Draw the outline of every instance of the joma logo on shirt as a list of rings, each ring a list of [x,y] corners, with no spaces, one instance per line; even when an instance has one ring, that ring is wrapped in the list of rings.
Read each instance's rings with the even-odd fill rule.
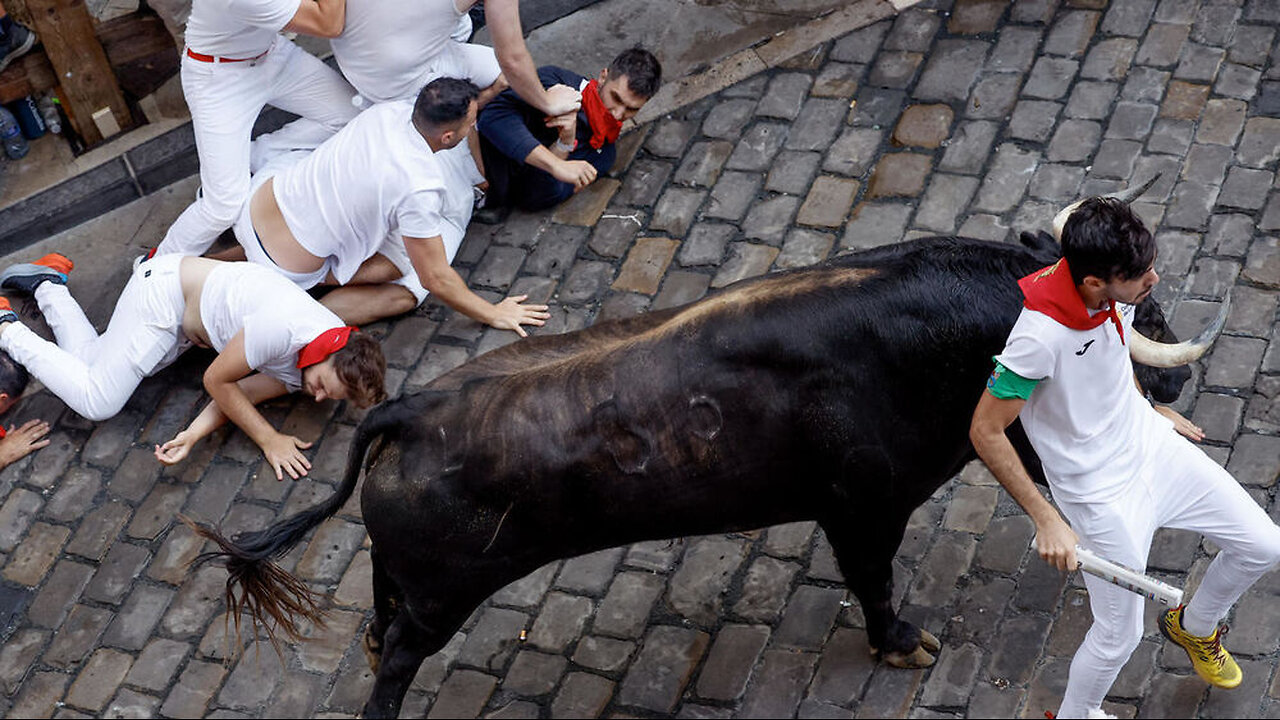
[[[1078,356],[1083,356],[1095,341],[1096,340],[1089,340],[1084,344],[1082,348],[1075,353]]]

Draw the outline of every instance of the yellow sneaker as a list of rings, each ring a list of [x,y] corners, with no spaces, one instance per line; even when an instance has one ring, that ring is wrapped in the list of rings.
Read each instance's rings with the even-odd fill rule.
[[[1182,621],[1184,605],[1164,612],[1159,619],[1159,629],[1163,635],[1186,651],[1198,675],[1213,686],[1231,690],[1241,684],[1243,673],[1230,654],[1221,644],[1221,638],[1227,631],[1227,626],[1219,626],[1210,636],[1204,637],[1191,635],[1183,628]]]

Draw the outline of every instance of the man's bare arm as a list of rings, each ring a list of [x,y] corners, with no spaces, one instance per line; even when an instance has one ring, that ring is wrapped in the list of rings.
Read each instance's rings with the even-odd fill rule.
[[[186,429],[182,430],[171,440],[155,447],[155,456],[164,465],[173,465],[185,459],[195,444],[226,423],[228,418],[221,410],[216,402],[210,401]],[[287,394],[288,390],[284,383],[267,375],[256,373],[239,380],[237,384],[253,405]]]
[[[403,237],[406,249],[421,284],[433,295],[452,308],[471,318],[496,328],[513,330],[523,337],[528,335],[521,325],[543,326],[548,317],[547,306],[538,304],[522,305],[526,295],[508,297],[496,304],[490,303],[472,292],[455,270],[450,266],[443,242],[439,235],[431,238]]]
[[[584,188],[596,179],[597,175],[596,168],[588,162],[580,160],[569,160],[560,158],[545,146],[538,145],[525,157],[525,163],[543,170],[562,182],[573,185],[575,192]]]
[[[485,0],[486,21],[491,33],[494,47],[500,67],[510,86],[523,100],[549,116],[554,116],[577,110],[581,103],[580,93],[575,89],[560,84],[548,89],[544,89],[531,56],[525,43],[519,15],[519,0]]]
[[[296,13],[283,30],[324,38],[335,38],[342,34],[345,24],[345,0],[302,0]]]
[[[300,450],[310,447],[311,443],[278,432],[260,413],[237,382],[253,371],[246,362],[243,329],[229,341],[204,374],[204,386],[223,414],[258,444],[280,481],[285,471],[294,479],[307,474],[311,464]]]
[[[1061,570],[1074,570],[1077,566],[1075,554],[1076,535],[1054,507],[1044,498],[1023,465],[1005,431],[1014,422],[1026,401],[1019,399],[1000,399],[984,391],[973,416],[970,431],[970,438],[978,454],[1004,488],[1033,520],[1036,526],[1039,554],[1045,561]]]

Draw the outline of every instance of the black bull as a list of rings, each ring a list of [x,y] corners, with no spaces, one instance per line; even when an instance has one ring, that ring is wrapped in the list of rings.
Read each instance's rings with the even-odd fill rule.
[[[891,604],[893,558],[911,512],[975,456],[967,436],[971,414],[1022,303],[1016,280],[1056,259],[1053,240],[1024,235],[1024,246],[948,238],[925,239],[838,258],[821,266],[751,279],[689,306],[601,324],[571,334],[530,338],[489,353],[439,378],[423,392],[385,404],[370,413],[357,432],[342,487],[332,499],[268,529],[227,541],[206,528],[228,561],[230,609],[248,608],[291,629],[292,614],[314,610],[299,583],[270,565],[350,497],[371,444],[361,509],[371,539],[376,613],[366,644],[382,661],[365,715],[393,717],[423,658],[441,649],[479,603],[495,591],[550,561],[636,541],[750,529],[793,521],[817,520],[829,539],[848,585],[863,606],[870,645],[897,665],[928,665],[938,641],[897,616]],[[1140,369],[1145,386],[1165,402],[1175,398],[1190,371]],[[1173,340],[1157,305],[1148,298],[1135,324],[1155,341]],[[1017,431],[1019,450],[1035,475],[1040,465]],[[236,581],[248,589],[248,598],[231,596]]]

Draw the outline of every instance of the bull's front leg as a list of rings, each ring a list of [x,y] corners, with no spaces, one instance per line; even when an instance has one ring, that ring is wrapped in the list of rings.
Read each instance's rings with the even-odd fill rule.
[[[905,668],[919,668],[931,666],[940,647],[938,639],[929,632],[899,618],[892,605],[893,587],[892,560],[902,540],[909,513],[890,513],[880,506],[875,513],[856,511],[821,524],[828,537],[847,585],[857,598],[865,616],[869,643],[874,654],[893,666]]]

